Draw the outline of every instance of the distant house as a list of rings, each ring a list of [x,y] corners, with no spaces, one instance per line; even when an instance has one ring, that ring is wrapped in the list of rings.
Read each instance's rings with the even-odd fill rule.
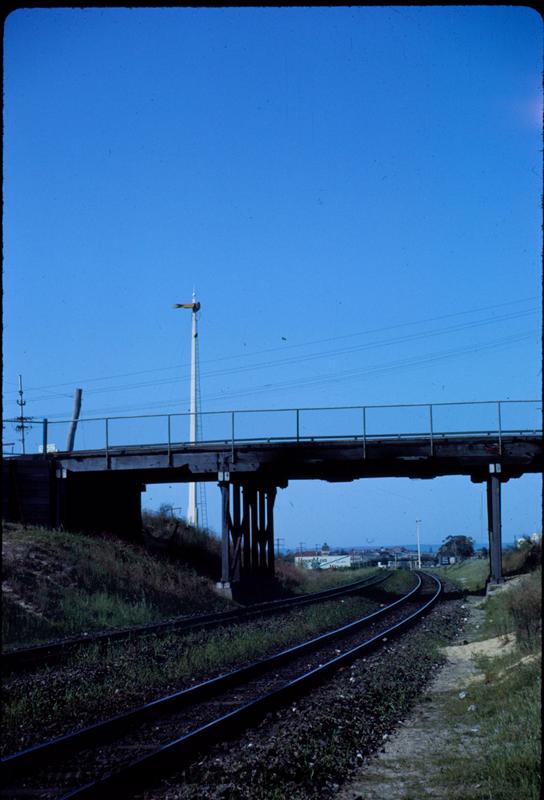
[[[351,554],[332,554],[328,545],[325,542],[320,551],[316,550],[302,552],[295,556],[295,565],[308,569],[340,569],[351,568],[353,565]]]

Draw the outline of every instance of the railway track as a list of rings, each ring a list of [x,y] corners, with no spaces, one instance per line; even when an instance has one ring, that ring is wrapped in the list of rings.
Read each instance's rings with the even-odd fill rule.
[[[438,577],[418,573],[416,586],[396,601],[340,628],[233,671],[83,729],[7,757],[0,762],[0,769],[3,785],[12,787],[2,792],[3,797],[39,796],[45,798],[86,798],[126,796],[159,779],[168,771],[181,769],[214,743],[232,737],[270,712],[304,694],[329,677],[338,669],[373,650],[417,621],[438,600],[442,587]]]
[[[360,592],[384,582],[392,574],[388,572],[338,587],[295,597],[262,603],[231,611],[188,617],[186,616],[148,625],[100,632],[95,634],[67,638],[27,648],[19,648],[0,653],[0,666],[3,675],[57,663],[70,656],[77,648],[98,645],[106,648],[110,643],[144,636],[165,634],[176,631],[180,633],[244,622],[248,620],[273,614],[286,610]]]

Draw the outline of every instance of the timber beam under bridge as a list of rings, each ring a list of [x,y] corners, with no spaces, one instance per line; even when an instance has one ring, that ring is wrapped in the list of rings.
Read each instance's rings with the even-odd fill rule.
[[[538,432],[504,435],[489,434],[379,437],[373,438],[273,441],[240,441],[115,447],[20,456],[4,459],[3,502],[5,519],[75,530],[111,530],[128,536],[141,529],[141,491],[150,483],[216,482],[220,487],[222,514],[222,585],[227,588],[233,582],[274,573],[274,504],[277,488],[285,488],[290,480],[321,480],[339,482],[382,477],[406,477],[414,479],[431,479],[442,476],[464,475],[487,485],[489,535],[492,581],[501,581],[501,483],[526,473],[542,472],[543,458],[542,438]]]

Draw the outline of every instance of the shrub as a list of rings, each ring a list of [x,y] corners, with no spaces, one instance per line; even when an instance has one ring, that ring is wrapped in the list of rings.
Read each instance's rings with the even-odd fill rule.
[[[161,507],[158,512],[148,511],[143,511],[144,535],[144,540],[149,547],[166,554],[174,561],[188,563],[199,573],[215,581],[219,580],[221,573],[221,541],[208,530],[191,526],[184,521],[170,513],[167,507]]]
[[[283,558],[276,558],[275,565],[276,576],[282,588],[282,594],[293,594],[299,592],[304,582],[304,577],[298,567]]]
[[[504,571],[508,574],[517,574],[532,571],[538,568],[541,564],[541,549],[542,551],[541,541],[534,542],[527,538],[520,546],[514,549],[508,549],[503,556],[503,565]]]
[[[512,619],[515,632],[520,648],[530,652],[540,645],[542,620],[541,615],[542,602],[541,569],[538,569],[520,584],[518,588],[507,593],[505,602],[506,608]]]

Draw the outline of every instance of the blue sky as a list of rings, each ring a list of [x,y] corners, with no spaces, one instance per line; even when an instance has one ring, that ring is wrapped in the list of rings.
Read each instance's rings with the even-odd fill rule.
[[[6,20],[4,44],[4,417],[15,416],[18,374],[23,374],[27,414],[57,420],[70,417],[74,388],[83,388],[83,416],[188,411],[189,400],[190,314],[171,309],[174,302],[189,302],[194,286],[202,306],[199,336],[202,410],[524,399],[540,397],[542,21],[535,11],[523,7],[347,8],[259,9],[31,9],[14,11]],[[422,519],[422,539],[433,543],[457,531],[481,539],[481,487],[454,478],[423,482],[398,480],[362,481],[352,484],[294,483],[278,494],[276,528],[286,544],[407,542],[415,535],[415,518]],[[540,530],[540,479],[530,475],[504,486],[504,539]],[[166,501],[185,508],[186,488],[150,487],[143,500],[150,508]],[[220,493],[211,485],[207,490],[209,522],[217,529]],[[92,445],[94,427],[81,425],[76,445]],[[62,445],[67,427],[59,424],[50,435]],[[30,448],[37,446],[38,428],[28,432]],[[16,441],[14,429],[7,425],[3,440]],[[403,415],[390,424],[416,424]]]

